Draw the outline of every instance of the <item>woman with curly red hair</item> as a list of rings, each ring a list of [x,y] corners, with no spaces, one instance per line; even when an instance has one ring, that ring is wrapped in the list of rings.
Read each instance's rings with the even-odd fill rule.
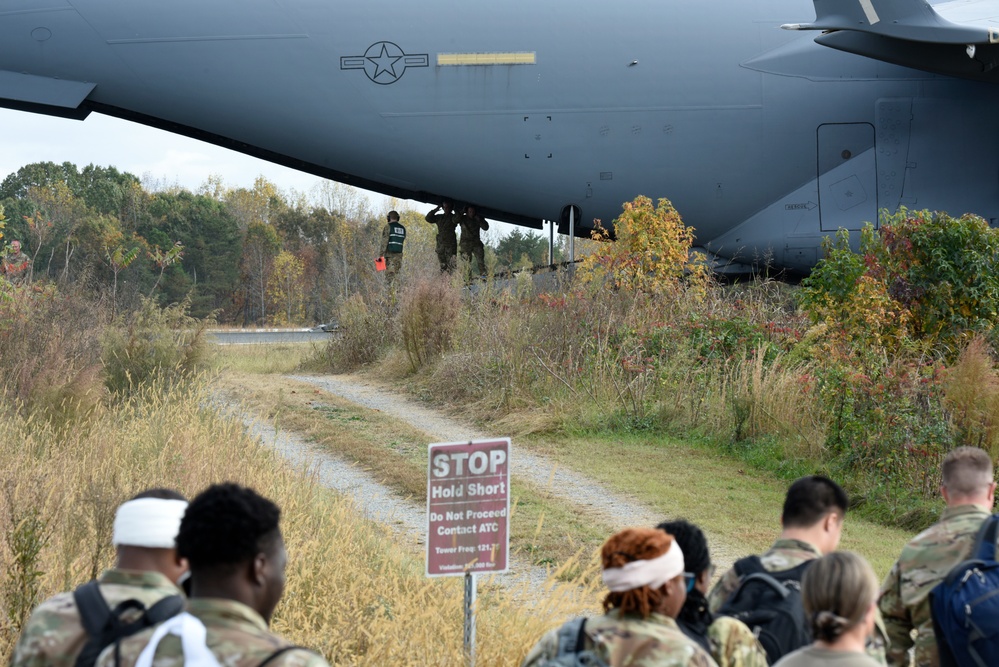
[[[603,602],[605,615],[593,618],[576,619],[546,634],[530,652],[523,662],[523,667],[538,667],[561,656],[588,653],[610,667],[716,667],[708,653],[682,633],[675,621],[686,599],[684,558],[679,546],[671,536],[661,530],[649,528],[628,528],[614,535],[602,546],[602,579],[609,591]]]

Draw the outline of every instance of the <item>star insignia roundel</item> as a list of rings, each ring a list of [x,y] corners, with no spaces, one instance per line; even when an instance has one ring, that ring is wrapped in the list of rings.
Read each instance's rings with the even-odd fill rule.
[[[386,41],[381,41],[369,46],[362,56],[347,56],[341,57],[341,70],[362,69],[372,82],[382,85],[386,85],[394,83],[400,79],[409,67],[429,67],[429,54],[406,54],[397,44]]]

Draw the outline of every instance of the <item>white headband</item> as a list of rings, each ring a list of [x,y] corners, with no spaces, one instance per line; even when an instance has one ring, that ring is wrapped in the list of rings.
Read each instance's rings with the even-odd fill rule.
[[[141,498],[124,502],[117,510],[114,522],[112,543],[116,546],[122,545],[152,548],[174,548],[181,520],[189,503],[182,500],[151,498]]]
[[[684,555],[674,539],[670,547],[662,556],[649,560],[638,560],[630,562],[619,568],[611,568],[603,570],[602,575],[604,585],[612,592],[623,592],[646,586],[656,590],[671,579],[685,571]]]

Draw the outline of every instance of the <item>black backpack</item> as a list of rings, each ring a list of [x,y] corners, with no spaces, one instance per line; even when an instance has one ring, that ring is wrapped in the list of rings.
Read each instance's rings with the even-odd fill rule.
[[[999,564],[996,551],[997,532],[999,528],[999,516],[994,515],[983,523],[968,559],[953,568],[944,580],[930,592],[930,602],[935,636],[941,667],[989,667],[999,664]]]
[[[587,618],[578,618],[569,621],[562,625],[558,632],[558,650],[556,656],[540,663],[540,667],[607,667],[605,662],[593,651],[586,648],[585,622]]]
[[[116,641],[171,618],[182,611],[184,607],[184,598],[180,595],[168,596],[158,601],[147,609],[142,603],[134,599],[125,600],[111,609],[101,593],[97,581],[92,581],[78,587],[73,593],[83,626],[89,639],[76,660],[75,667],[93,667],[102,650]],[[131,608],[142,612],[141,616],[134,621],[126,623],[121,620],[121,615]]]
[[[717,615],[730,616],[743,622],[754,632],[767,654],[768,662],[772,665],[783,656],[811,642],[811,635],[806,622],[801,595],[801,578],[811,562],[807,561],[791,569],[777,572],[768,572],[763,566],[758,556],[751,556],[735,562],[734,569],[741,580],[739,586],[718,611]]]

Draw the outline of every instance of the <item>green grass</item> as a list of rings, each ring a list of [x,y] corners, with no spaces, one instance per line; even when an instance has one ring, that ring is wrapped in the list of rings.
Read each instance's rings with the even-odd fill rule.
[[[725,542],[725,547],[735,551],[730,556],[737,557],[766,550],[779,533],[779,522],[787,481],[775,475],[762,472],[697,440],[689,442],[663,435],[632,433],[588,433],[557,436],[529,436],[524,444],[552,458],[565,467],[587,474],[615,491],[630,495],[662,513],[663,518],[686,518]],[[855,516],[848,516],[841,548],[856,551],[869,559],[880,577],[886,573],[911,535],[905,531],[886,527]],[[793,470],[803,475],[815,472],[800,467]]]
[[[292,373],[299,369],[304,360],[315,353],[315,349],[320,344],[313,342],[298,343],[238,345],[216,345],[213,360],[213,368],[218,371],[229,371],[252,374],[277,374]]]

